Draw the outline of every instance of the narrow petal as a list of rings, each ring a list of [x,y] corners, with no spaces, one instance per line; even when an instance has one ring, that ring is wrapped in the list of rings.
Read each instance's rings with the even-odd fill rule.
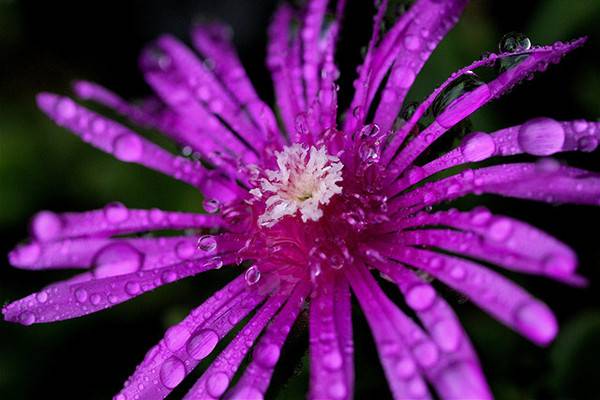
[[[237,55],[230,37],[228,27],[217,23],[198,25],[192,30],[192,38],[195,48],[215,64],[213,72],[223,86],[239,103],[262,131],[264,137],[268,137],[280,143],[282,139],[274,114],[270,107],[259,98],[242,65]]]
[[[106,276],[101,278],[94,278],[70,280],[54,284],[41,291],[9,304],[4,307],[2,311],[6,320],[27,325],[35,323],[45,323],[74,318],[102,310],[131,299],[143,293],[172,282],[209,270],[219,268],[225,263],[232,263],[236,258],[231,254],[218,254],[214,256],[205,257],[145,271],[137,270],[123,274]]]
[[[124,387],[119,394],[115,396],[114,400],[129,399],[163,399],[197,366],[199,362],[209,355],[217,345],[240,321],[260,304],[269,292],[261,290],[263,285],[248,286],[243,276],[240,276],[212,296],[201,305],[192,311],[183,321],[167,330],[163,339],[148,352],[143,361],[136,369],[132,376],[127,380]]]
[[[353,350],[350,295],[347,283],[340,277],[323,280],[315,290],[311,299],[309,328],[310,340],[309,346],[310,362],[310,380],[309,399],[349,399],[353,397],[354,380],[353,359]]]
[[[113,235],[160,230],[172,230],[214,228],[223,227],[223,221],[220,216],[212,215],[164,211],[157,209],[147,210],[129,209],[120,203],[110,203],[102,209],[84,212],[71,212],[58,214],[48,211],[42,211],[35,215],[31,223],[31,232],[35,239],[41,242],[52,241],[62,239],[91,236],[98,237],[105,237]]]
[[[408,319],[385,295],[377,285],[372,276],[362,265],[355,266],[351,265],[346,270],[346,275],[370,326],[385,373],[394,399],[429,399],[431,396],[422,375],[423,368],[429,368],[437,363],[439,356],[438,347],[424,335],[417,325]]]
[[[300,52],[299,37],[291,32],[291,27],[294,20],[295,14],[290,5],[284,3],[277,10],[269,28],[269,41],[267,52],[267,65],[271,73],[274,85],[276,102],[289,135],[295,132],[296,118],[301,111],[306,109],[306,103],[302,86],[302,74],[300,66]]]
[[[442,298],[437,295],[434,288],[407,268],[382,261],[378,259],[372,264],[388,277],[394,281],[402,292],[408,305],[413,309],[429,334],[441,350],[439,363],[427,371],[427,375],[442,399],[491,399],[492,396],[477,358],[469,339],[452,309]]]
[[[259,400],[263,399],[269,385],[273,372],[278,361],[285,341],[305,302],[305,298],[309,292],[309,287],[303,284],[299,284],[291,295],[287,302],[275,317],[259,341],[253,354],[252,360],[236,385],[231,391],[230,399],[241,400],[249,398],[253,400]]]
[[[234,338],[212,363],[188,392],[184,398],[185,400],[208,399],[219,399],[227,390],[238,368],[258,336],[276,313],[289,296],[289,292],[278,292],[270,297],[259,309],[238,335]],[[250,389],[250,393],[246,393],[246,399],[255,398],[256,393]]]
[[[424,271],[439,279],[450,287],[468,296],[470,300],[505,324],[539,345],[546,345],[554,339],[558,329],[556,320],[551,310],[542,302],[534,298],[520,287],[498,274],[476,263],[455,257],[420,249],[408,248],[402,245],[389,244],[380,246],[374,245],[381,254],[392,259]]]
[[[95,147],[113,155],[117,159],[126,162],[138,163],[199,188],[210,197],[229,201],[238,189],[233,182],[228,182],[216,175],[206,171],[199,162],[193,162],[184,158],[175,156],[123,126],[89,110],[77,104],[68,98],[48,93],[42,93],[37,96],[38,106],[53,120],[59,125],[67,128]]]
[[[431,143],[456,124],[493,99],[498,97],[532,74],[541,70],[545,70],[549,63],[557,63],[564,55],[585,43],[585,37],[568,43],[557,43],[551,46],[537,47],[523,52],[505,53],[498,55],[492,55],[477,61],[453,74],[450,78],[430,95],[417,109],[413,115],[395,136],[386,149],[383,158],[386,162],[395,159],[391,164],[392,169],[401,172],[417,158]],[[437,116],[435,121],[425,129],[414,139],[395,157],[398,150],[410,131],[415,127],[416,123],[437,97],[446,87],[460,77],[478,67],[491,65],[499,59],[516,56],[515,55],[528,56],[515,66],[507,70],[491,81],[483,84],[459,97]]]
[[[382,75],[388,73],[389,62],[393,60],[388,79],[382,93],[382,97],[375,114],[374,120],[385,133],[392,128],[393,123],[400,111],[405,97],[423,66],[433,51],[448,32],[457,22],[467,3],[467,0],[457,0],[440,2],[432,0],[418,0],[412,7],[396,24],[404,27],[394,38],[394,45],[387,54],[381,54],[377,61],[379,70],[375,71],[376,79],[382,79]],[[369,99],[373,99],[379,83],[370,87]],[[404,23],[402,18],[410,18],[410,22]],[[396,33],[393,27],[391,33]]]
[[[460,146],[421,167],[416,166],[408,170],[396,184],[399,191],[424,180],[436,173],[457,166],[469,163],[482,161],[495,156],[509,156],[521,154],[529,154],[539,156],[549,156],[558,152],[571,151],[577,151],[590,152],[596,149],[600,132],[600,123],[582,120],[568,121],[558,121],[548,118],[535,118],[523,124],[499,130],[493,133],[473,132],[465,137]],[[545,162],[549,165],[550,160]]]
[[[462,174],[449,177],[436,182],[428,183],[419,188],[395,198],[392,209],[403,209],[402,214],[409,214],[425,207],[454,199],[472,193],[480,194],[485,193],[490,193],[504,196],[555,203],[566,203],[598,205],[600,197],[600,176],[594,173],[553,163],[550,168],[544,163],[540,164],[526,163],[514,163],[464,171]]]

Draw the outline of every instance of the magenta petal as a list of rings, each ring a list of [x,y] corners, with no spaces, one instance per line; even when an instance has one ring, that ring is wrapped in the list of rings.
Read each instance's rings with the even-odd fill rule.
[[[377,262],[373,264],[396,283],[404,295],[408,305],[414,310],[426,329],[440,349],[440,359],[437,365],[425,371],[442,399],[491,399],[492,396],[480,367],[479,362],[470,342],[458,319],[450,307],[441,297],[437,296],[434,288],[406,268],[388,263]]]
[[[559,43],[552,46],[538,47],[519,53],[506,53],[498,55],[493,55],[476,62],[454,74],[443,84],[432,93],[417,109],[411,118],[400,130],[386,149],[384,160],[389,161],[395,159],[391,164],[395,169],[401,172],[415,160],[417,156],[435,140],[453,126],[488,102],[501,95],[531,74],[540,70],[544,70],[549,63],[557,63],[563,55],[580,46],[585,42],[585,37],[565,44]],[[397,151],[418,120],[444,88],[461,76],[480,66],[490,65],[497,60],[511,56],[516,54],[527,54],[527,58],[517,65],[509,69],[490,82],[486,83],[463,95],[450,104],[436,119],[432,124],[425,129],[414,139],[396,156]]]
[[[388,383],[395,399],[430,399],[431,395],[422,376],[423,368],[427,369],[434,366],[439,358],[439,351],[437,346],[411,321],[385,296],[371,275],[363,265],[348,266],[346,274],[354,292],[366,317],[374,337],[378,353],[386,375]]]
[[[267,390],[272,375],[280,356],[281,350],[288,335],[302,308],[305,303],[305,298],[309,291],[309,287],[304,284],[299,284],[294,290],[285,304],[272,321],[259,341],[254,351],[252,359],[250,363],[234,388],[232,388],[230,399],[243,400],[250,397],[257,400],[262,399]]]
[[[158,209],[146,210],[129,209],[120,203],[110,203],[103,209],[77,213],[64,213],[58,214],[48,211],[43,211],[35,215],[31,223],[32,235],[39,241],[43,242],[69,238],[90,236],[105,237],[113,235],[169,229],[174,230],[212,228],[221,227],[223,224],[221,216],[178,212],[163,211]]]
[[[121,391],[115,398],[116,400],[141,398],[156,399],[163,399],[173,390],[198,363],[210,354],[221,340],[247,315],[262,301],[269,292],[260,290],[261,286],[248,286],[242,275],[212,296],[201,305],[192,311],[183,321],[167,330],[163,339],[147,353],[142,363],[138,366]]]
[[[331,278],[328,282],[324,282],[317,287],[313,293],[310,308],[310,386],[309,399],[349,399],[353,397],[354,377],[350,295],[347,283],[339,277],[335,279]]]
[[[140,264],[126,264],[129,269],[138,268],[135,272],[128,272],[124,274],[112,275],[96,279],[78,280],[69,280],[54,284],[41,291],[9,304],[4,307],[2,311],[6,320],[27,325],[35,323],[46,323],[73,318],[91,313],[114,306],[160,286],[212,269],[219,268],[225,263],[231,263],[236,258],[231,255],[219,255],[217,256],[182,262],[176,264],[144,271],[139,270]]]
[[[225,392],[228,388],[239,366],[258,336],[288,297],[290,293],[285,293],[279,292],[270,297],[258,310],[242,330],[227,346],[223,351],[211,364],[186,395],[184,400],[207,399],[219,399]],[[249,394],[260,395],[248,388]]]
[[[419,0],[411,8],[396,24],[403,26],[402,31],[395,35],[393,48],[387,53],[381,54],[378,63],[379,70],[375,72],[380,79],[390,68],[390,76],[383,90],[381,100],[377,108],[374,120],[385,133],[390,129],[402,106],[405,97],[421,69],[437,45],[441,40],[456,23],[467,3],[467,0],[458,0],[439,2],[432,0]],[[370,98],[373,99],[379,82],[370,88]],[[409,23],[404,26],[402,18],[410,19]],[[393,26],[390,34],[397,33]],[[392,59],[394,63],[391,68],[389,64]]]
[[[485,267],[463,259],[429,251],[390,245],[381,246],[377,249],[386,256],[411,266],[421,269],[439,279],[449,286],[468,296],[472,301],[504,323],[532,341],[540,345],[545,345],[554,339],[558,329],[555,317],[547,306],[507,279]]]
[[[280,142],[282,138],[280,135],[275,117],[269,106],[260,100],[239,59],[230,38],[228,27],[217,23],[198,25],[192,30],[192,39],[195,47],[207,58],[214,62],[214,73],[224,87],[240,104],[260,128],[264,136]]]

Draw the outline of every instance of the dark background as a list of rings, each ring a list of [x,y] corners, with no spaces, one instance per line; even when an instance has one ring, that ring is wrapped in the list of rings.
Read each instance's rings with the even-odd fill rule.
[[[194,19],[216,17],[231,23],[242,59],[263,98],[272,101],[271,84],[264,66],[266,28],[277,1],[220,0],[168,1],[63,1],[0,0],[0,254],[0,303],[23,297],[51,282],[69,276],[69,272],[28,272],[9,268],[4,254],[27,236],[28,218],[41,208],[58,211],[96,209],[115,199],[135,208],[161,207],[165,209],[201,211],[201,196],[184,185],[134,165],[123,164],[87,146],[46,119],[34,106],[34,93],[43,90],[70,93],[69,83],[76,78],[94,80],[132,99],[149,93],[137,69],[137,54],[144,44],[165,31],[184,39]],[[512,215],[539,226],[574,247],[580,257],[580,272],[592,281],[587,289],[574,289],[540,278],[509,275],[555,309],[562,328],[557,340],[547,349],[540,349],[506,328],[457,295],[449,292],[448,297],[470,334],[497,399],[589,399],[598,397],[600,346],[600,249],[599,243],[600,210],[592,207],[558,206],[484,197],[480,199],[498,212]],[[148,349],[162,337],[164,330],[227,281],[233,272],[217,271],[164,287],[118,307],[83,318],[54,324],[25,327],[0,322],[0,399],[106,399],[116,393]],[[453,71],[479,57],[485,51],[495,51],[500,37],[511,31],[525,32],[535,45],[590,35],[588,44],[548,70],[477,113],[471,120],[477,130],[494,130],[543,115],[559,119],[598,119],[600,107],[599,0],[473,1],[460,23],[434,54],[409,96],[420,100]],[[285,349],[268,398],[304,398],[307,386],[306,323],[300,321]],[[341,97],[348,101],[350,84],[371,27],[371,1],[350,1],[338,59],[342,70]],[[386,398],[389,394],[366,323],[359,312],[355,312],[356,370],[356,397]],[[573,164],[600,171],[599,152],[563,156]],[[203,369],[199,367],[170,398],[179,398]]]

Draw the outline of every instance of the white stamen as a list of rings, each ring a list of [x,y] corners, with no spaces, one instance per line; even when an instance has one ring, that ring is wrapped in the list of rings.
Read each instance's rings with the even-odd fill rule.
[[[267,178],[260,179],[260,188],[252,189],[250,193],[257,198],[266,198],[265,211],[258,219],[260,226],[271,227],[286,215],[294,216],[299,209],[303,223],[309,220],[316,221],[322,217],[323,213],[319,206],[328,204],[332,196],[341,193],[343,189],[336,184],[342,181],[342,171],[343,166],[338,157],[328,155],[324,146],[318,149],[313,146],[308,149],[299,144],[294,144],[275,154],[279,170],[269,170],[265,171]]]

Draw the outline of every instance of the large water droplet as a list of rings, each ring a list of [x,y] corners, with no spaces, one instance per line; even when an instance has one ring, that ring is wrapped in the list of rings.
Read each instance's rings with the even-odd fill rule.
[[[187,341],[190,337],[190,333],[188,329],[184,326],[180,325],[175,325],[170,328],[166,331],[164,339],[168,349],[174,352],[180,349]]]
[[[83,303],[88,300],[88,292],[83,288],[78,288],[75,292],[75,297],[78,302]]]
[[[35,323],[36,319],[35,315],[32,312],[28,311],[23,311],[19,316],[19,320],[21,324],[26,325],[31,325]]]
[[[201,330],[190,339],[187,344],[186,349],[189,355],[196,360],[201,360],[211,353],[219,341],[219,337],[216,332],[208,329],[204,330]]]
[[[140,138],[133,134],[126,133],[118,136],[114,139],[113,144],[113,153],[116,158],[122,161],[131,162],[139,160],[142,155],[143,151],[143,144]]]
[[[401,66],[395,68],[393,72],[393,78],[396,84],[399,88],[406,89],[410,88],[414,81],[416,76],[413,70],[407,67]]]
[[[221,208],[221,204],[218,200],[214,199],[205,199],[203,202],[203,207],[207,213],[213,214],[218,212]]]
[[[451,352],[456,350],[460,342],[460,337],[461,333],[459,329],[460,329],[455,321],[445,319],[438,322],[433,325],[432,330],[432,336],[435,341],[442,350],[447,352]]]
[[[266,368],[272,367],[276,364],[278,360],[280,355],[280,351],[279,347],[274,344],[265,344],[256,348],[254,355],[256,362]]]
[[[434,116],[438,116],[455,100],[467,92],[471,91],[482,85],[483,83],[476,74],[472,72],[468,72],[458,77],[447,85],[435,99],[430,107],[429,112]]]
[[[540,344],[546,344],[552,340],[556,335],[558,328],[556,320],[553,314],[546,305],[537,301],[532,301],[525,304],[516,310],[515,319],[517,326],[526,336]]]
[[[498,242],[502,242],[506,240],[510,235],[512,233],[513,225],[511,221],[505,218],[500,218],[491,223],[488,230],[488,237],[491,241]]]
[[[131,273],[139,270],[143,263],[143,255],[131,245],[126,243],[115,243],[107,245],[103,248],[95,255],[93,263],[94,266],[93,273],[96,278],[101,278]]]
[[[342,356],[341,356],[340,352],[336,350],[333,350],[323,356],[322,361],[324,366],[328,369],[333,371],[337,370],[342,366],[343,362]]]
[[[518,141],[519,145],[523,151],[529,154],[540,156],[545,156],[553,154],[561,150],[565,140],[565,135],[564,130],[560,123],[552,119],[543,117],[530,120],[521,126],[518,135]]]
[[[76,116],[77,112],[77,108],[75,103],[71,99],[67,98],[62,98],[57,102],[56,106],[56,110],[57,116],[63,119],[70,119]]]
[[[427,368],[433,366],[437,361],[439,357],[439,353],[436,346],[432,342],[425,341],[415,346],[413,350],[414,355],[417,360],[423,367]]]
[[[493,155],[496,149],[495,142],[491,136],[482,132],[474,132],[465,137],[462,142],[460,148],[461,151],[465,160],[469,162],[474,162],[481,161],[490,157]]]
[[[260,279],[261,275],[260,271],[257,266],[254,265],[247,269],[244,276],[245,280],[248,285],[253,285],[257,283]]]
[[[423,284],[419,284],[414,286],[407,292],[406,297],[407,302],[410,307],[416,310],[423,310],[429,308],[433,303],[435,299],[436,295],[435,291],[432,286]]]
[[[216,250],[217,246],[217,242],[213,235],[204,235],[199,238],[197,244],[197,248],[201,251],[208,253],[210,253]]]
[[[395,370],[399,377],[403,378],[407,378],[413,375],[416,370],[416,366],[414,362],[408,357],[403,357],[405,358],[400,359],[396,365]]]
[[[329,396],[333,399],[336,400],[340,400],[345,398],[347,394],[347,388],[344,382],[341,381],[330,384],[328,391]]]
[[[105,216],[108,222],[115,224],[120,223],[126,220],[129,215],[129,211],[122,203],[118,202],[113,202],[105,206],[104,211]]]
[[[499,43],[499,51],[503,53],[506,52],[514,52],[528,50],[531,46],[531,42],[529,38],[523,34],[518,32],[509,32],[502,37]]]
[[[206,385],[207,390],[210,395],[214,397],[220,397],[224,393],[227,388],[229,384],[229,377],[223,372],[217,372],[208,378]]]
[[[183,240],[177,244],[175,248],[176,255],[181,259],[189,259],[194,256],[195,252],[196,254],[196,249],[193,243],[193,242],[187,240]]]
[[[59,235],[62,228],[62,222],[59,216],[53,212],[47,211],[42,211],[35,216],[32,222],[32,232],[34,236],[38,239],[42,241],[50,240],[55,238]]]
[[[185,378],[186,372],[184,363],[177,357],[173,356],[166,360],[162,365],[160,369],[160,380],[164,386],[170,389],[174,388]]]

